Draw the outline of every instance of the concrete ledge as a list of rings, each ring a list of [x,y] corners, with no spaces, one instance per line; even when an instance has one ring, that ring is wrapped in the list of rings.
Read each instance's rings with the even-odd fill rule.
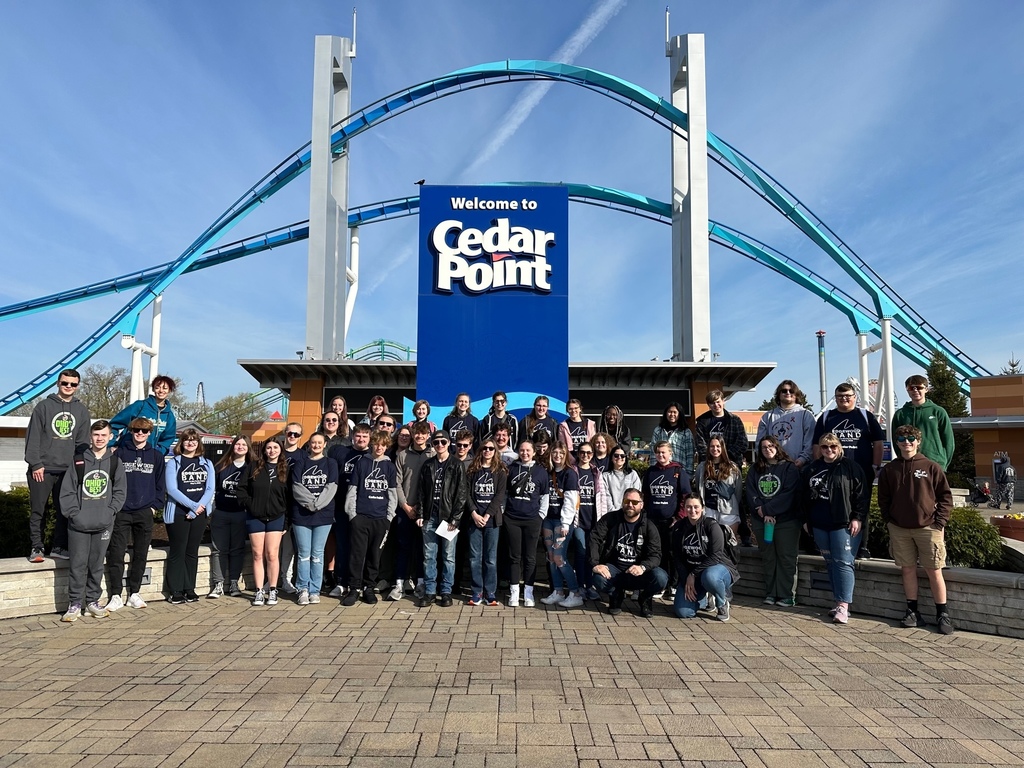
[[[0,559],[0,619],[21,617],[66,611],[68,603],[69,561],[46,559],[44,563],[34,564],[22,558]],[[144,584],[140,593],[146,602],[166,600],[164,585],[167,548],[150,548],[147,566],[150,571],[150,584]],[[200,546],[199,565],[197,573],[197,593],[204,597],[209,588],[211,551],[208,546]],[[247,554],[242,581],[251,582],[251,555]],[[107,595],[106,577],[104,579],[104,600]]]
[[[975,569],[945,568],[943,572],[947,587],[947,604],[957,627],[979,633],[1024,638],[1024,574]],[[880,618],[901,619],[906,612],[906,601],[902,590],[901,570],[890,560],[874,559],[856,562],[854,599],[850,613]],[[801,555],[799,559],[797,602],[802,605],[831,608],[834,603],[823,558],[815,555]],[[756,597],[764,597],[763,569],[759,549],[742,546],[739,550],[741,579],[734,588],[735,594]],[[922,612],[927,620],[933,620],[933,604],[928,581],[923,569],[919,569],[919,595]]]

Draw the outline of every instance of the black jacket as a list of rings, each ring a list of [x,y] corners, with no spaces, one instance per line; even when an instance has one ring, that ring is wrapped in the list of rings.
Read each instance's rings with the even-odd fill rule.
[[[591,568],[599,564],[614,563],[618,560],[616,549],[616,544],[618,539],[617,532],[620,526],[624,524],[624,515],[622,510],[616,510],[602,517],[594,526],[591,532],[590,550],[588,554]],[[657,527],[651,522],[646,513],[641,512],[638,531],[643,541],[638,541],[640,553],[637,563],[650,570],[660,565],[662,558],[662,544]]]
[[[291,489],[288,462],[284,460],[278,463],[278,471],[284,473],[285,482],[281,482],[277,477],[272,479],[266,469],[254,474],[253,463],[245,464],[236,491],[238,501],[253,518],[266,522],[275,520],[286,513],[291,503]]]
[[[698,584],[704,571],[714,565],[724,565],[729,571],[734,584],[740,577],[737,567],[726,551],[724,531],[718,521],[704,515],[695,525],[686,517],[674,525],[671,531],[671,543],[675,566],[679,574],[680,583],[692,574]]]
[[[443,471],[440,507],[437,511],[439,519],[457,526],[461,519],[468,495],[468,482],[465,467],[454,455],[450,454]],[[439,461],[436,455],[431,457],[425,462],[420,471],[419,482],[418,517],[428,521],[435,513],[434,486],[434,477]]]
[[[802,495],[801,504],[804,522],[810,526],[830,530],[836,530],[847,527],[852,520],[867,521],[868,510],[863,491],[865,480],[863,470],[852,460],[844,456],[831,465],[820,459],[814,461],[802,469]],[[830,519],[826,521],[811,519],[816,497],[811,487],[810,479],[829,466],[831,470],[827,476],[830,494]]]

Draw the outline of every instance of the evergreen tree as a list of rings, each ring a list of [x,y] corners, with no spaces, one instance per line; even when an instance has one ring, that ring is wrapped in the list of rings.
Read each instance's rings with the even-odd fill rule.
[[[926,373],[929,383],[928,398],[945,409],[951,418],[969,416],[967,399],[961,390],[957,379],[944,354],[935,351]],[[963,487],[964,479],[975,477],[974,441],[972,431],[954,431],[955,451],[946,472],[951,475],[959,475],[957,479],[951,478],[951,484]]]

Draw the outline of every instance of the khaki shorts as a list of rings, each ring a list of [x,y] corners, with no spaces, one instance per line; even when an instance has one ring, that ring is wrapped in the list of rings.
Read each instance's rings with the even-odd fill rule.
[[[945,567],[946,551],[944,540],[944,532],[931,527],[910,529],[897,526],[888,522],[888,528],[890,539],[890,553],[898,567],[915,567],[919,564],[926,569],[940,569]]]

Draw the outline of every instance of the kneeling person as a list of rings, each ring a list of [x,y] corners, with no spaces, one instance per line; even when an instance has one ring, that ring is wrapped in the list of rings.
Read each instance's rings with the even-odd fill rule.
[[[595,525],[591,533],[589,558],[596,590],[610,594],[609,613],[615,615],[621,613],[625,591],[639,590],[640,614],[647,618],[653,617],[653,596],[666,588],[668,576],[660,567],[662,556],[662,544],[658,529],[643,512],[643,497],[638,489],[627,489],[623,496],[623,509],[606,514]]]
[[[683,501],[683,517],[672,529],[672,544],[679,580],[673,607],[675,614],[680,618],[693,618],[703,601],[709,609],[713,604],[717,609],[717,619],[729,622],[731,587],[739,578],[739,572],[725,548],[725,533],[718,521],[704,515],[704,504],[698,495],[690,494]]]
[[[388,529],[397,509],[398,497],[395,465],[385,454],[392,441],[385,431],[376,431],[370,437],[368,453],[357,460],[352,471],[345,501],[345,513],[350,521],[349,538],[349,591],[342,604],[350,607],[358,601],[361,588],[363,601],[371,605],[377,602],[374,591],[378,576],[381,552]]]
[[[109,611],[97,603],[101,595],[104,561],[116,515],[124,504],[126,496],[126,482],[124,469],[120,461],[107,447],[111,434],[109,423],[103,419],[92,424],[90,438],[91,447],[76,455],[62,482],[60,494],[61,512],[67,518],[70,556],[69,607],[61,620],[73,623],[82,613],[83,602],[88,613],[95,617],[106,617]]]

